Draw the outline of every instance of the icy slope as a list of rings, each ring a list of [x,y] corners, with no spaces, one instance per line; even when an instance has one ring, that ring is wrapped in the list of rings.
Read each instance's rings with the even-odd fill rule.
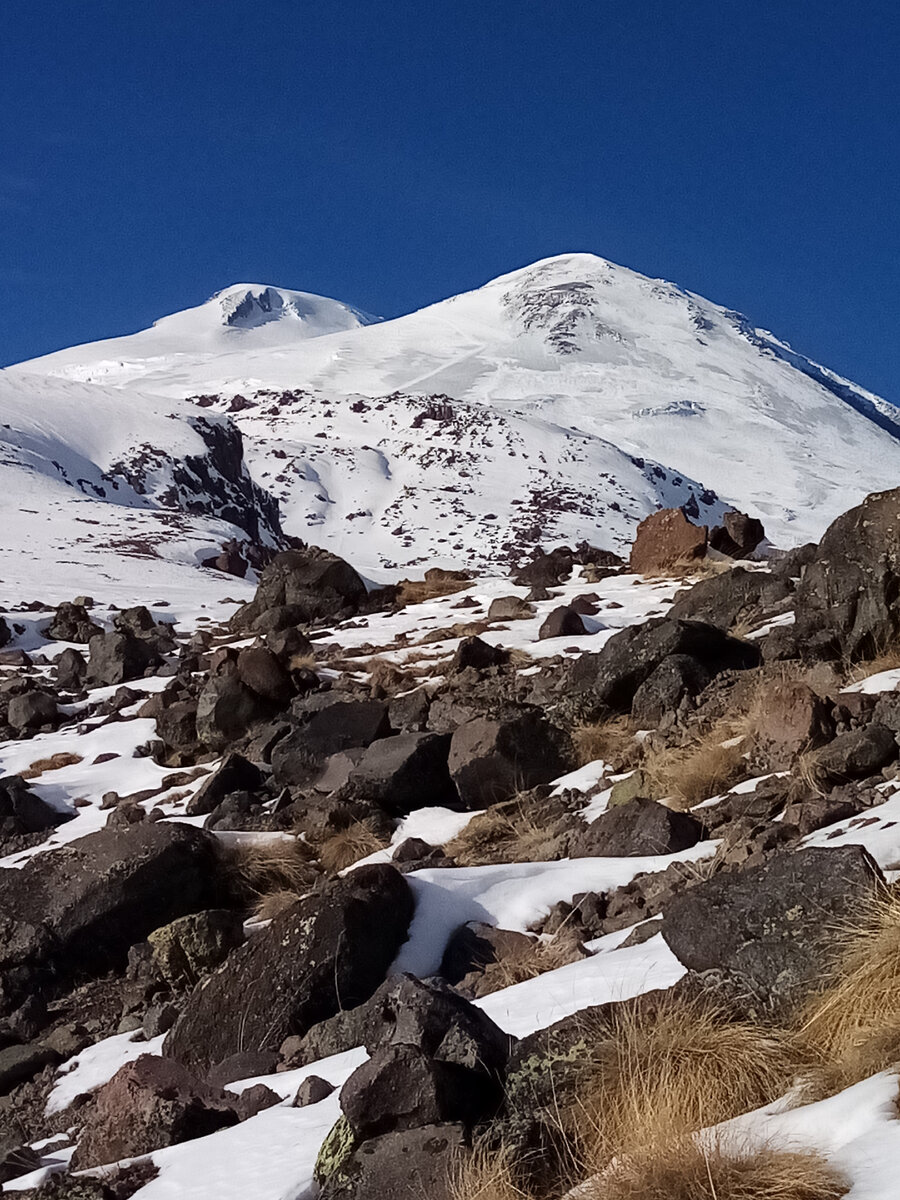
[[[327,544],[373,572],[416,565],[487,563],[543,543],[588,539],[611,548],[624,549],[638,521],[661,504],[696,502],[699,519],[716,519],[716,499],[761,516],[773,541],[784,546],[818,537],[836,514],[900,477],[900,424],[891,405],[810,361],[729,309],[590,255],[574,254],[546,260],[408,316],[374,325],[338,303],[305,297],[316,317],[289,316],[286,302],[263,313],[242,298],[272,291],[261,287],[230,289],[203,307],[165,319],[144,333],[56,354],[11,369],[15,373],[48,373],[174,397],[202,397],[202,404],[232,413],[247,436],[254,477],[279,496],[288,531]],[[244,326],[236,331],[225,311],[238,297]]]

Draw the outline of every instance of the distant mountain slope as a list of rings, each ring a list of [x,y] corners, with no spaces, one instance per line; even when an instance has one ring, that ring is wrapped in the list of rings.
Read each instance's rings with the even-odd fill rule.
[[[200,586],[196,568],[229,540],[276,545],[281,539],[276,503],[252,482],[243,459],[241,434],[229,420],[179,401],[134,395],[117,390],[48,378],[17,378],[0,371],[0,596],[6,601],[26,599],[58,600],[99,590],[110,599],[152,593],[163,597],[173,588],[181,597]],[[223,589],[232,585],[222,576]]]
[[[784,546],[818,537],[832,518],[868,493],[900,482],[900,420],[891,404],[812,362],[726,308],[591,255],[573,254],[543,261],[408,316],[378,323],[339,303],[256,285],[228,289],[206,305],[165,319],[143,333],[62,352],[9,369],[15,374],[50,374],[171,397],[197,397],[208,408],[230,411],[246,436],[253,477],[279,497],[287,531],[328,544],[374,572],[422,564],[481,564],[525,552],[532,544],[586,539],[623,549],[639,519],[662,504],[689,502],[705,520],[730,504],[761,516],[773,541]]]

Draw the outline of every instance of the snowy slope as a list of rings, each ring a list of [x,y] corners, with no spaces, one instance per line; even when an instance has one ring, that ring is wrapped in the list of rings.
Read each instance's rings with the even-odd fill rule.
[[[330,546],[373,573],[420,565],[483,565],[543,545],[585,538],[616,550],[625,548],[639,519],[661,505],[695,501],[698,520],[716,520],[723,502],[761,516],[773,541],[784,546],[819,537],[830,520],[873,490],[895,485],[900,477],[900,424],[891,405],[801,356],[732,311],[589,254],[551,258],[408,316],[375,324],[334,301],[303,296],[308,311],[288,293],[245,284],[137,335],[62,352],[10,369],[15,374],[50,374],[171,397],[193,397],[214,410],[230,411],[245,434],[253,476],[279,498],[287,531]],[[245,297],[280,296],[264,313]],[[227,323],[240,308],[240,329]]]
[[[219,375],[219,363],[238,362],[248,355],[285,353],[311,338],[356,329],[378,320],[336,300],[261,284],[235,284],[215,294],[206,303],[160,319],[150,328],[128,336],[104,340],[56,352],[27,364],[28,369],[40,374],[52,374],[79,381],[106,382],[118,385],[140,381],[156,382],[157,375],[201,379],[208,374]],[[179,387],[152,389],[178,395]]]
[[[251,482],[240,454],[240,436],[227,420],[182,402],[127,394],[117,390],[51,379],[17,379],[0,372],[0,602],[7,604],[36,599],[57,602],[83,592],[124,603],[161,597],[181,605],[195,594],[249,590],[241,581],[204,570],[198,564],[232,539],[272,544],[279,536],[273,503]]]

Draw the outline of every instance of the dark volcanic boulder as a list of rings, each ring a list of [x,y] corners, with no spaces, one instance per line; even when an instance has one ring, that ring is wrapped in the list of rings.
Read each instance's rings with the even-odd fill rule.
[[[60,716],[56,701],[49,693],[39,690],[33,690],[12,697],[9,703],[7,719],[10,726],[18,733],[24,733],[57,724]]]
[[[75,692],[80,691],[84,684],[87,673],[87,663],[81,652],[69,646],[56,660],[56,679],[60,688],[67,691]]]
[[[694,971],[721,969],[741,977],[762,1005],[777,1010],[799,999],[820,976],[822,960],[835,929],[859,914],[884,884],[879,867],[861,846],[849,846],[831,849],[809,849],[778,854],[764,866],[744,871],[718,874],[673,898],[664,912],[661,930],[671,950],[685,966]]]
[[[207,777],[188,802],[186,810],[189,815],[199,815],[211,813],[229,794],[240,791],[255,791],[263,785],[263,775],[259,768],[239,753],[233,752],[226,755],[219,767]]]
[[[467,1141],[463,1127],[457,1124],[437,1124],[393,1133],[371,1139],[343,1155],[336,1155],[334,1161],[323,1151],[317,1164],[317,1175],[322,1185],[320,1200],[407,1200],[412,1197],[434,1200],[453,1200],[459,1194],[454,1187],[454,1178],[461,1160],[467,1149]]]
[[[240,913],[227,909],[214,909],[183,916],[153,931],[147,939],[162,977],[173,987],[181,988],[194,985],[200,977],[217,967],[228,955],[244,942],[243,919]]]
[[[697,526],[691,523],[681,508],[661,509],[644,519],[638,526],[630,556],[631,571],[648,575],[665,573],[674,567],[704,558],[706,552],[708,531],[707,526]]]
[[[631,708],[632,715],[641,728],[652,728],[658,725],[666,714],[676,712],[686,697],[695,698],[711,680],[713,674],[705,664],[686,654],[672,654],[662,660],[635,692]]]
[[[538,636],[542,640],[559,637],[584,636],[587,632],[580,614],[571,606],[561,606],[551,611],[541,625]]]
[[[507,799],[518,792],[552,780],[565,772],[571,763],[571,748],[565,735],[548,721],[539,709],[522,706],[507,713],[489,717],[477,717],[460,725],[451,736],[449,767],[461,801],[467,808],[482,808]]]
[[[451,806],[458,803],[458,795],[448,770],[448,756],[451,738],[449,734],[409,732],[383,738],[371,744],[364,752],[358,764],[349,774],[349,792],[377,805],[393,816],[403,816],[418,808],[434,806]]]
[[[77,603],[64,602],[58,606],[53,619],[47,631],[47,636],[55,640],[86,644],[95,636],[103,632],[102,628],[91,620],[85,607]]]
[[[574,566],[574,552],[568,547],[558,547],[548,553],[538,551],[532,560],[513,575],[513,581],[520,586],[550,588],[569,578]]]
[[[437,1123],[459,1122],[469,1129],[493,1116],[502,1100],[505,1069],[512,1041],[489,1017],[446,985],[403,976],[384,985],[370,1004],[373,1020],[365,1043],[371,1058],[351,1075],[341,1091],[341,1106],[352,1137],[356,1142]]]
[[[149,668],[159,666],[162,660],[153,643],[137,636],[131,630],[125,630],[99,634],[91,638],[89,644],[88,683],[92,686],[109,686],[118,685],[143,676]]]
[[[798,754],[821,746],[834,736],[834,724],[831,714],[831,705],[820,697],[805,684],[795,679],[774,680],[766,690],[765,699],[757,718],[757,739],[770,764],[776,768],[789,767]]]
[[[450,673],[456,673],[471,667],[480,670],[496,666],[505,663],[509,657],[509,652],[485,642],[480,638],[473,636],[461,640],[454,655],[449,668]]]
[[[483,1082],[476,1073],[456,1070],[453,1066],[431,1058],[415,1045],[384,1045],[364,1064],[353,1073],[341,1091],[341,1106],[356,1138],[363,1140],[398,1130],[410,1129],[444,1121],[460,1121],[469,1126],[485,1114]],[[496,1108],[499,1098],[499,1088],[495,1087],[491,1108]]]
[[[812,562],[807,566],[796,589],[796,633],[799,646],[814,644],[835,657],[842,656],[854,660],[871,658],[896,641],[900,631],[900,488],[867,496],[863,503],[838,517],[824,534]]]
[[[215,905],[220,867],[219,846],[211,835],[189,826],[146,822],[131,826],[108,828],[31,859],[22,869],[0,870],[0,1012],[8,1012],[40,983],[54,984],[123,964],[130,946],[145,939],[152,930],[182,915]]]
[[[850,779],[861,778],[875,774],[897,757],[898,748],[894,733],[884,725],[872,722],[865,727],[842,734],[815,754],[814,765],[816,771],[831,781],[840,783]]]
[[[271,758],[274,781],[281,786],[301,785],[312,781],[330,756],[354,748],[364,748],[390,733],[387,705],[378,700],[353,700],[332,694],[322,697],[320,706],[299,713],[300,725],[274,747]]]
[[[431,1058],[481,1073],[494,1080],[501,1079],[513,1040],[482,1011],[439,980],[425,981],[406,974],[387,980],[374,997],[364,1034],[365,1047],[372,1053],[386,1045],[415,1045]]]
[[[97,1093],[93,1104],[87,1110],[72,1165],[77,1170],[108,1164],[207,1135],[238,1123],[235,1097],[229,1102],[224,1095],[196,1078],[179,1062],[147,1054],[122,1067]]]
[[[8,776],[0,780],[0,844],[13,836],[44,832],[69,820],[76,814],[72,811],[60,811],[52,806],[31,790],[19,776]]]
[[[585,718],[611,711],[628,711],[638,689],[665,659],[678,655],[692,659],[711,676],[725,670],[751,668],[759,663],[759,650],[754,645],[729,636],[717,627],[702,622],[660,618],[623,630],[611,637],[597,654],[584,655],[573,663],[570,669],[567,703],[579,708]]]
[[[769,616],[785,611],[792,591],[790,578],[763,571],[752,571],[737,566],[732,569],[699,581],[689,589],[679,593],[669,611],[669,617],[676,619],[698,619],[727,630],[739,622],[754,621],[761,623]]]
[[[277,555],[262,573],[254,599],[235,614],[231,622],[235,629],[263,630],[259,622],[267,611],[287,607],[294,611],[291,624],[310,624],[317,621],[337,620],[355,614],[366,600],[366,587],[356,571],[342,559],[327,551],[314,547],[301,550],[291,550]]]
[[[237,674],[242,683],[262,698],[278,706],[286,706],[295,694],[295,690],[288,672],[273,652],[267,647],[259,646],[246,648],[240,651],[237,662]]]
[[[604,857],[666,855],[676,853],[691,847],[705,837],[705,827],[689,813],[680,813],[652,800],[637,797],[624,804],[611,808],[588,825],[570,841],[569,852],[571,857]]]
[[[195,989],[165,1044],[165,1053],[187,1064],[209,1066],[245,1049],[277,1049],[288,1035],[299,1035],[344,1008],[353,1008],[368,999],[382,981],[406,935],[413,912],[413,896],[403,876],[389,865],[370,865],[357,870],[296,903],[275,917],[270,926],[232,953],[223,966]]]
[[[758,519],[738,511],[728,511],[723,518],[723,524],[712,529],[709,535],[709,544],[712,549],[736,559],[748,557],[765,538],[764,527]]]
[[[487,616],[488,621],[506,621],[524,619],[534,614],[534,606],[520,597],[512,596],[494,598],[490,605]]]
[[[203,745],[214,751],[226,750],[237,740],[243,738],[254,725],[271,717],[278,708],[242,683],[235,672],[210,676],[197,701],[195,724],[197,737]]]

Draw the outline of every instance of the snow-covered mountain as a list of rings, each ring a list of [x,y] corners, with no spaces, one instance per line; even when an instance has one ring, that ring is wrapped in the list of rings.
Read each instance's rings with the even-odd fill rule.
[[[144,395],[193,400],[204,409],[230,413],[244,434],[251,473],[280,502],[286,531],[329,546],[376,575],[415,566],[481,564],[521,555],[534,545],[586,539],[611,548],[624,549],[640,519],[661,505],[687,503],[701,520],[715,520],[729,504],[761,516],[772,540],[783,546],[818,537],[832,518],[872,490],[892,486],[900,480],[900,419],[890,404],[803,357],[735,312],[592,255],[576,254],[548,259],[410,315],[380,323],[339,302],[261,285],[240,285],[138,334],[71,349],[8,369],[15,379],[37,374],[119,389],[141,409]]]
[[[197,568],[205,559],[215,557],[226,542],[276,546],[282,540],[276,503],[250,479],[243,456],[241,434],[228,418],[202,412],[188,403],[52,378],[17,377],[2,371],[0,387],[0,603],[38,599],[57,602],[79,593],[97,592],[118,603],[132,603],[139,596],[187,604],[198,586]],[[233,591],[241,582],[222,577],[222,588]]]

